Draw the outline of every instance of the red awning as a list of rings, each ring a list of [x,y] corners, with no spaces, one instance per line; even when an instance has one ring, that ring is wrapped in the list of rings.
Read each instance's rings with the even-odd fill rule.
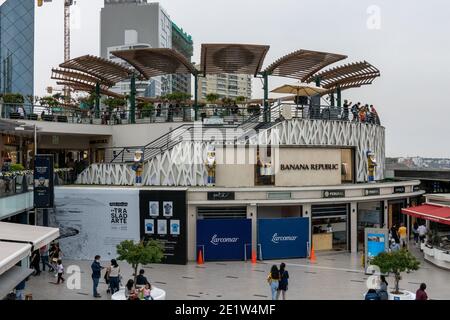
[[[402,209],[402,213],[419,218],[436,222],[444,224],[450,225],[450,207],[430,204],[424,204],[419,206]]]

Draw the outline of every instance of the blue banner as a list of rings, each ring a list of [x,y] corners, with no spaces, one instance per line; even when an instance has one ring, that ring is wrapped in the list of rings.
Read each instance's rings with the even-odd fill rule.
[[[205,261],[241,260],[245,260],[245,248],[247,244],[251,244],[252,233],[251,220],[247,219],[226,219],[222,220],[197,220],[197,252],[202,249]],[[251,257],[251,252],[247,252],[248,257]]]
[[[371,259],[379,255],[380,253],[385,252],[386,240],[385,234],[379,233],[368,233],[367,236],[367,250],[368,258]]]
[[[261,245],[262,259],[275,259],[298,258],[303,258],[307,257],[307,243],[309,240],[309,218],[286,218],[282,219],[258,219],[258,243]]]

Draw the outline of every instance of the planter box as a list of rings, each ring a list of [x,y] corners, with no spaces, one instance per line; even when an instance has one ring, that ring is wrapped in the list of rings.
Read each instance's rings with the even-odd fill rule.
[[[43,121],[52,122],[54,121],[54,117],[51,115],[46,115],[42,116],[42,119]]]
[[[37,121],[38,119],[38,115],[36,114],[29,114],[28,116],[28,120]]]
[[[67,116],[58,116],[57,118],[57,122],[61,122],[66,123],[68,122],[68,120]]]
[[[21,116],[20,113],[15,112],[11,112],[9,118],[12,119],[20,119]]]
[[[103,124],[102,123],[102,119],[98,119],[94,118],[92,120],[92,124],[99,125]]]
[[[402,291],[403,294],[393,294],[389,292],[388,295],[388,300],[415,300],[416,296],[414,293],[410,292],[405,290],[406,291]]]

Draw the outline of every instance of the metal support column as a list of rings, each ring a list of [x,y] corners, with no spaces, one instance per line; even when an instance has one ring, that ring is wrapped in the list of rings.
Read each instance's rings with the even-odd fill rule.
[[[98,119],[100,118],[100,83],[97,82],[96,84],[95,91],[95,118]]]
[[[337,105],[340,109],[342,106],[342,91],[340,87],[338,87],[337,90]]]
[[[335,98],[334,93],[331,93],[330,96],[330,103],[333,108],[335,105]]]
[[[134,73],[131,78],[130,89],[130,98],[129,96],[130,102],[130,112],[129,117],[131,125],[136,123],[135,115],[136,111],[136,77]]]
[[[264,87],[264,122],[269,122],[271,121],[270,117],[269,108],[269,99],[268,80],[268,73],[266,72],[263,73]]]
[[[194,77],[195,84],[194,85],[194,107],[195,117],[195,121],[198,121],[198,74],[195,74]]]

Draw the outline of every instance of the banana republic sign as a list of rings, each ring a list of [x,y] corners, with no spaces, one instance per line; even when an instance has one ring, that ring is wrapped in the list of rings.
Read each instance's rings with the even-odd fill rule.
[[[340,168],[339,164],[281,164],[280,168],[282,172],[283,171],[290,171],[288,170],[297,171],[301,171],[299,170],[308,171],[332,171],[339,170]]]
[[[275,180],[275,185],[280,187],[303,186],[310,186],[341,185],[341,149],[311,148],[280,148],[278,166],[276,167]]]

